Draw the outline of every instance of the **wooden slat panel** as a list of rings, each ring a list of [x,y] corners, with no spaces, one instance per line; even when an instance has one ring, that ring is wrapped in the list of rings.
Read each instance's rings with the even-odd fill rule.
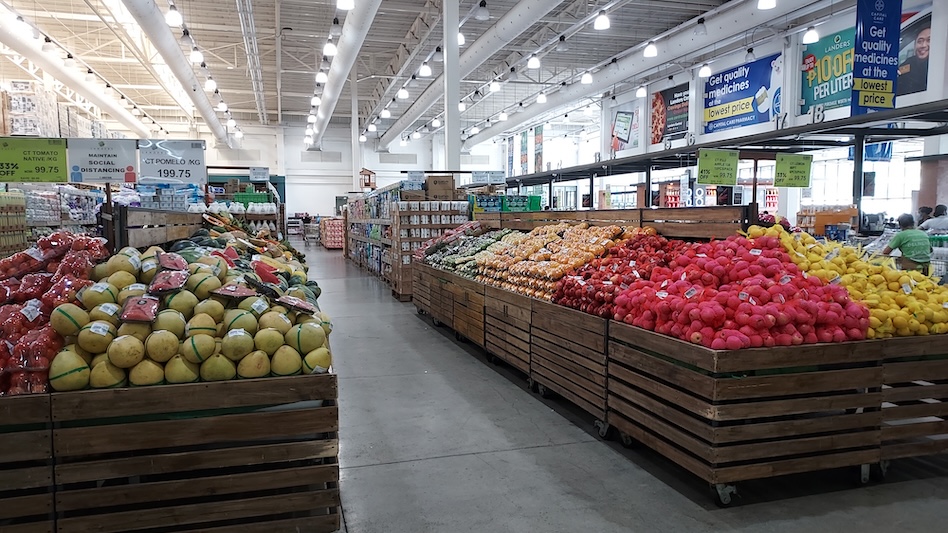
[[[887,421],[907,419],[927,417],[931,416],[938,417],[943,417],[948,416],[948,402],[935,402],[929,403],[924,403],[909,405],[901,405],[894,407],[884,407],[882,410],[883,416],[883,420]]]
[[[748,480],[766,478],[805,472],[817,471],[848,466],[878,463],[881,459],[881,454],[879,449],[859,451],[849,451],[805,458],[772,461],[747,465],[719,468],[715,470],[712,481],[716,483],[731,483]]]
[[[558,364],[557,360],[548,358],[535,352],[531,354],[531,372],[541,375],[583,398],[591,404],[604,411],[606,407],[606,392],[605,387],[599,386],[584,378],[570,372]]]
[[[177,446],[247,441],[249,437],[255,439],[299,437],[321,432],[333,432],[338,430],[338,410],[335,406],[281,412],[262,412],[181,420],[134,423],[106,426],[97,426],[54,430],[54,454],[59,457],[88,455],[91,449],[100,454],[124,451],[169,448]]]
[[[270,378],[220,382],[205,382],[147,388],[107,389],[52,394],[53,421],[61,422],[100,417],[103,412],[113,417],[194,411],[205,406],[212,406],[216,409],[276,405],[311,400],[332,400],[337,398],[337,379],[335,374],[322,374],[280,378],[279,386]]]
[[[818,433],[865,428],[878,428],[881,423],[881,412],[873,412],[840,414],[835,416],[811,417],[773,422],[751,423],[713,428],[713,436],[711,440],[716,443],[724,443],[799,436]]]
[[[48,466],[40,466],[38,467],[33,467],[12,469],[0,471],[0,492],[38,488],[52,485],[52,467]]]
[[[868,408],[878,408],[881,401],[881,393],[852,393],[854,394],[820,396],[808,398],[782,399],[726,404],[710,406],[709,414],[710,418],[720,421],[739,420],[775,416],[782,416],[809,413],[825,413],[849,409]]]
[[[878,386],[881,382],[882,368],[878,367],[799,373],[717,380],[715,396],[715,400],[730,400],[835,391]]]
[[[916,355],[927,355],[944,354],[948,353],[942,339],[938,336],[916,336],[914,337],[902,337],[885,339],[882,344],[882,348],[883,354],[886,359],[894,359],[903,358]]]
[[[859,448],[874,447],[877,451],[880,444],[880,433],[877,429],[868,431],[854,432],[835,435],[789,439],[782,440],[777,443],[773,442],[750,444],[740,444],[713,448],[714,458],[714,463],[726,463],[759,459],[766,459],[801,454],[823,453],[840,450]]]
[[[574,361],[593,370],[604,374],[604,368],[606,364],[606,353],[594,351],[561,338],[546,331],[535,328],[531,332],[531,341],[533,346],[538,346],[554,353],[559,353],[563,357]]]
[[[695,239],[723,239],[734,234],[741,229],[741,225],[734,223],[722,223],[695,221],[690,223],[672,222],[651,222],[643,221],[643,226],[650,226],[656,229],[659,234],[668,238]]]
[[[489,337],[485,342],[487,351],[528,375],[530,369],[529,364],[529,355],[509,346],[505,349],[493,343]]]
[[[674,354],[675,359],[698,367],[711,372],[715,371],[715,361],[714,352],[694,344],[685,342],[626,324],[612,321],[609,326],[609,337],[622,343],[642,349],[663,354]]]
[[[0,522],[7,519],[32,516],[47,515],[53,511],[53,494],[51,492],[40,494],[14,497],[10,498],[0,498]],[[6,526],[0,525],[0,531],[6,531]]]
[[[24,461],[45,460],[52,458],[51,430],[36,430],[11,433],[0,433],[0,464]],[[0,427],[0,432],[4,428]]]
[[[516,293],[491,286],[485,286],[485,297],[489,300],[499,300],[520,308],[527,309],[532,309],[532,303],[534,300],[528,297]]]
[[[707,420],[702,420],[679,410],[668,404],[654,399],[619,382],[609,382],[608,406],[609,412],[629,413],[630,406],[636,406],[672,423],[707,442],[711,442],[714,434],[713,429]]]
[[[10,396],[0,399],[0,421],[4,425],[19,425],[45,423],[50,423],[50,404],[48,395],[24,395],[20,396]]]
[[[333,464],[269,470],[260,472],[240,473],[209,477],[203,477],[129,485],[59,491],[56,495],[56,509],[58,513],[76,510],[91,510],[97,508],[129,505],[168,500],[193,499],[220,495],[246,493],[335,482],[339,480],[338,465]]]
[[[715,379],[711,377],[665,361],[619,343],[610,343],[609,350],[610,365],[615,364],[622,364],[630,367],[638,371],[646,373],[684,389],[692,393],[709,399],[713,397],[715,384]]]
[[[703,480],[708,481],[713,480],[711,467],[693,456],[672,445],[652,432],[621,416],[610,416],[609,423],[620,431],[631,436],[636,440],[665,456],[676,464],[691,472]]]
[[[588,362],[582,358],[570,357],[570,353],[565,351],[557,353],[556,349],[550,350],[548,347],[539,345],[535,342],[531,353],[538,355],[543,358],[554,363],[559,367],[558,372],[567,377],[572,378],[574,376],[590,382],[590,387],[594,386],[597,390],[606,386],[606,370],[604,365],[597,368],[590,368],[583,364],[579,364],[578,361]]]
[[[323,507],[334,507],[339,505],[339,491],[335,489],[319,491],[277,495],[257,498],[139,510],[69,518],[58,519],[58,532],[63,533],[105,533],[137,530],[165,526],[178,526],[216,521],[272,515],[300,511],[308,511]]]
[[[533,306],[534,320],[538,316],[560,326],[567,325],[571,330],[582,329],[596,334],[601,337],[604,337],[606,333],[606,320],[580,311],[546,302],[535,300]],[[550,328],[548,329],[554,330],[557,328]]]
[[[617,379],[647,392],[661,399],[666,402],[692,412],[701,417],[710,418],[712,407],[707,401],[693,396],[645,377],[619,365],[609,365],[608,372],[610,386]]]
[[[338,440],[334,439],[288,443],[152,455],[126,458],[114,458],[76,463],[58,464],[55,468],[56,485],[60,485],[88,481],[96,481],[142,475],[165,474],[205,469],[298,461],[304,460],[332,458],[338,456]]]
[[[677,446],[689,452],[706,463],[710,463],[712,459],[712,448],[704,442],[644,410],[630,404],[626,406],[629,412],[622,412],[624,416],[647,428],[652,432],[672,442]]]
[[[909,382],[919,380],[925,380],[930,381],[937,380],[948,379],[948,360],[930,360],[928,361],[923,361],[896,363],[887,362],[883,365],[884,371],[884,383],[888,384]]]
[[[606,338],[602,335],[584,330],[573,330],[568,328],[564,322],[534,314],[532,322],[531,335],[543,335],[557,342],[568,342],[572,351],[590,353],[589,357],[594,357],[593,353],[605,356]],[[557,335],[557,331],[571,336],[569,340]]]
[[[524,341],[529,343],[530,333],[530,327],[529,322],[525,323],[509,317],[496,316],[493,310],[488,309],[485,314],[485,325],[489,325],[493,329],[503,331]]]
[[[577,387],[571,384],[563,378],[541,366],[534,364],[537,360],[533,359],[530,366],[530,372],[531,378],[547,387],[580,408],[598,418],[605,419],[605,413],[604,400],[600,402],[593,402],[588,399],[588,393],[584,395],[580,394],[583,390],[581,387]]]
[[[933,455],[939,454],[948,451],[948,439],[921,439],[904,443],[886,444],[882,446],[882,458],[891,460],[892,459]]]
[[[3,533],[52,533],[54,530],[54,522],[50,520],[51,521],[24,524],[8,525],[3,526]]]
[[[647,226],[649,222],[658,220],[665,221],[679,221],[688,222],[693,221],[702,222],[740,222],[746,215],[746,208],[738,206],[715,206],[711,207],[683,208],[671,208],[641,209],[642,224]]]
[[[530,345],[529,334],[526,341],[519,335],[511,334],[505,329],[497,327],[488,323],[490,325],[486,330],[486,336],[495,338],[495,343],[505,346],[509,345],[526,353],[530,352]],[[515,330],[517,328],[509,328]]]
[[[883,401],[888,402],[894,402],[918,400],[931,399],[948,399],[948,384],[938,385],[924,385],[917,384],[903,387],[883,387],[882,392]]]
[[[529,307],[524,308],[509,303],[502,300],[496,300],[488,297],[485,302],[485,307],[496,316],[505,321],[509,320],[516,324],[522,329],[528,329],[532,319],[532,309]]]
[[[882,426],[882,440],[887,441],[939,435],[948,435],[948,421],[944,420],[931,421],[931,420],[895,424],[887,423]]]

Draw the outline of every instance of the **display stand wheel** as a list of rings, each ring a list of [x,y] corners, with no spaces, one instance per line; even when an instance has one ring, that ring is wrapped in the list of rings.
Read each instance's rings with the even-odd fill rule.
[[[860,485],[865,485],[869,483],[871,479],[871,464],[864,464],[859,466],[859,476],[858,480]]]
[[[494,365],[500,365],[501,361],[499,358],[492,354],[488,353],[487,353],[486,357],[488,362]]]
[[[889,468],[890,464],[888,460],[882,460],[882,462],[871,465],[870,470],[870,478],[874,481],[881,482],[885,482],[887,477],[887,472]]]
[[[432,318],[432,322],[435,327],[439,327],[442,326],[442,322],[436,318]]]
[[[620,433],[620,442],[623,447],[627,449],[631,449],[636,448],[637,444],[633,437],[625,433]]]
[[[462,343],[466,341],[465,337],[462,336],[459,332],[455,332],[455,340]]]
[[[416,309],[418,315],[424,315],[425,313],[423,309],[419,308]]]
[[[606,422],[602,420],[597,419],[594,423],[594,427],[596,428],[598,436],[604,440],[612,440],[614,437],[615,429],[611,425]]]
[[[736,486],[729,484],[720,484],[712,484],[712,495],[717,506],[722,508],[731,506],[733,500],[733,496],[737,496],[737,490]]]
[[[536,393],[538,388],[538,383],[532,378],[528,377],[527,381],[528,389],[532,392]]]
[[[552,395],[552,391],[542,384],[538,383],[536,385],[536,391],[541,398],[550,398]]]

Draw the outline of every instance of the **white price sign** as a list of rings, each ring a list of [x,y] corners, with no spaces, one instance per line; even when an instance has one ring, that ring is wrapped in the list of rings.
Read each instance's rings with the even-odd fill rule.
[[[136,140],[94,139],[67,139],[67,154],[69,170],[69,181],[76,183],[135,183],[137,178],[138,158]]]
[[[268,182],[270,173],[268,167],[249,167],[249,178],[251,182]]]
[[[205,160],[205,142],[196,140],[139,140],[140,158],[140,183],[202,184],[207,184],[207,170]]]

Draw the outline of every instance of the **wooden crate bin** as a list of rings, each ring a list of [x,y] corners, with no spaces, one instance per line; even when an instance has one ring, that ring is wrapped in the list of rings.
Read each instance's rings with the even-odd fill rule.
[[[442,324],[452,327],[454,322],[454,294],[448,287],[449,282],[448,273],[431,268],[428,269],[431,275],[430,288],[430,313],[436,325]]]
[[[448,280],[441,288],[450,293],[453,301],[453,320],[451,324],[456,333],[466,338],[479,347],[485,347],[485,324],[484,320],[485,288],[483,284],[467,279],[451,273],[441,273]]]
[[[51,395],[55,464],[57,531],[61,533],[138,531],[265,532],[332,532],[340,528],[339,501],[337,384],[336,375],[324,374],[279,378],[62,393]]]
[[[880,409],[882,371],[880,342],[866,342],[752,349],[733,351],[716,351],[614,321],[609,328],[608,422],[624,434],[642,442],[711,484],[728,484],[746,480],[840,467],[880,463],[881,414]]]
[[[417,262],[413,265],[412,274],[412,299],[419,312],[431,314],[431,283],[432,277],[427,266],[422,263]]]
[[[882,455],[885,460],[936,454],[948,451],[948,354],[943,339],[939,336],[888,339],[884,341],[882,404]]]
[[[530,373],[530,335],[533,299],[491,286],[485,286],[485,347],[490,354],[498,358],[527,375]]]
[[[601,420],[605,420],[607,389],[606,355],[607,335],[607,320],[577,310],[545,302],[534,300],[532,304],[530,355],[530,376],[533,381],[557,393]]]
[[[53,514],[53,496],[52,431],[50,423],[50,395],[26,395],[0,398],[0,530],[4,533],[42,533],[54,531]]]

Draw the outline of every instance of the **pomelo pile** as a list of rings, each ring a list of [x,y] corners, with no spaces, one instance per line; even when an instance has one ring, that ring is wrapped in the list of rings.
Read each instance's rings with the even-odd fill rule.
[[[869,310],[863,305],[853,302],[843,286],[826,283],[816,276],[807,276],[790,258],[778,237],[764,234],[753,240],[739,235],[706,243],[684,243],[656,238],[632,240],[625,246],[636,259],[629,260],[627,272],[610,274],[618,257],[600,262],[567,277],[558,288],[556,302],[580,308],[585,303],[597,307],[601,316],[603,304],[611,304],[612,319],[669,335],[714,349],[737,349],[766,346],[781,346],[865,339],[869,325]],[[642,257],[662,257],[660,264],[645,264]],[[583,299],[583,292],[594,295],[595,305]]]
[[[221,255],[203,255],[188,265],[189,277],[184,289],[160,297],[160,310],[153,322],[123,322],[120,318],[125,300],[148,294],[148,285],[159,269],[157,258],[160,248],[151,248],[142,253],[132,248],[126,248],[93,269],[92,278],[99,281],[80,293],[76,302],[59,305],[49,314],[50,325],[64,340],[65,345],[49,364],[49,384],[56,391],[209,381],[327,372],[332,362],[327,340],[332,327],[327,315],[297,313],[258,295],[240,299],[223,298],[211,292],[223,285],[245,286],[244,280],[255,275],[248,269],[241,273],[228,258]],[[301,264],[284,259],[268,258],[267,264],[274,266],[272,274],[278,278],[302,271]]]
[[[938,284],[936,280],[917,271],[902,271],[889,266],[884,258],[865,259],[861,250],[835,242],[821,243],[806,233],[791,234],[778,227],[767,229],[755,226],[748,229],[748,236],[777,238],[789,254],[791,260],[803,271],[826,282],[838,284],[846,289],[852,299],[868,307],[870,311],[867,339],[948,333],[948,288]]]

